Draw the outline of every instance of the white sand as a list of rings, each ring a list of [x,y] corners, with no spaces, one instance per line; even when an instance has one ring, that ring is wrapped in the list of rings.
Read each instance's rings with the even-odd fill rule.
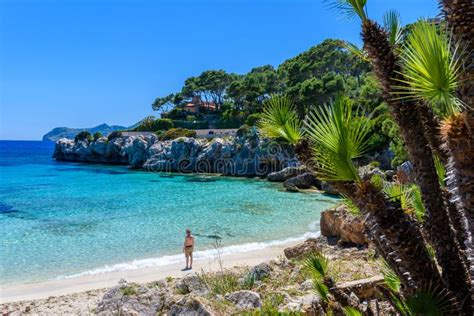
[[[79,276],[74,278],[53,280],[35,283],[1,286],[0,299],[0,303],[14,302],[47,298],[53,296],[65,295],[114,286],[123,278],[130,282],[137,282],[144,283],[159,280],[168,277],[181,277],[189,273],[204,271],[216,271],[220,268],[218,262],[217,258],[195,260],[192,271],[181,271],[185,264],[183,255],[183,263],[179,265],[174,264],[130,270],[91,275]],[[224,268],[230,268],[236,266],[252,266],[278,257],[283,255],[283,249],[297,243],[294,241],[286,244],[280,244],[276,246],[270,246],[265,249],[245,252],[222,255],[221,259],[223,264]]]

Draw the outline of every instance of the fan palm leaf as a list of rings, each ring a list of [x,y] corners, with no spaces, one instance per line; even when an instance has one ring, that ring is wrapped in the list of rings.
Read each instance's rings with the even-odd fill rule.
[[[297,115],[294,107],[291,101],[287,96],[281,95],[273,95],[272,97],[265,101],[262,117],[257,124],[257,126],[262,134],[263,135],[270,138],[283,138],[291,144],[296,144],[302,138],[301,123]]]
[[[367,20],[367,13],[366,6],[367,0],[336,0],[331,2],[330,8],[331,7],[337,10],[348,17],[348,18],[352,18],[357,15],[361,20]]]
[[[462,105],[462,101],[455,95],[459,85],[459,76],[461,72],[462,63],[460,45],[452,42],[451,38],[442,27],[440,30],[435,24],[424,21],[419,21],[413,26],[412,30],[408,36],[401,57],[404,79],[398,79],[402,84],[395,87],[400,98],[404,98],[416,100],[425,100],[434,107],[435,111],[439,116],[444,117],[451,115],[457,112]]]
[[[315,252],[308,255],[303,261],[303,266],[305,267],[315,280],[321,280],[326,277],[328,273],[328,269],[329,261],[327,257],[323,253],[319,252]]]
[[[346,41],[344,41],[343,44],[343,46],[348,52],[364,61],[368,62],[369,60],[366,51],[354,44]]]
[[[322,180],[331,181],[360,181],[360,177],[352,160],[363,155],[368,148],[367,136],[370,130],[370,124],[365,124],[365,120],[358,120],[353,118],[358,114],[353,112],[350,101],[345,97],[341,96],[337,96],[333,104],[329,107],[325,106],[317,109],[309,114],[305,123],[305,130],[308,136],[316,145],[314,151],[314,159],[316,163],[317,173]]]
[[[389,36],[389,41],[392,46],[397,46],[401,44],[403,37],[403,35],[400,14],[392,9],[384,14],[383,21],[384,27],[387,32],[388,32]]]

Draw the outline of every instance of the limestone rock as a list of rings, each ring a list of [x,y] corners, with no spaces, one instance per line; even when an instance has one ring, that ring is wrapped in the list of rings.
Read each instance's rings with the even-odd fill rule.
[[[186,296],[179,300],[176,304],[172,305],[167,315],[174,316],[180,315],[199,316],[208,316],[212,315],[211,311],[205,306],[201,300],[195,297],[191,296]]]
[[[365,232],[364,219],[362,216],[355,216],[350,213],[344,205],[340,205],[333,209],[327,210],[321,213],[320,227],[322,235],[328,237],[334,237],[338,238],[340,242],[360,245],[364,245],[368,242],[364,232]]]
[[[301,258],[308,254],[312,252],[318,251],[321,249],[318,245],[318,240],[314,238],[310,238],[308,239],[302,243],[292,247],[285,248],[284,251],[285,257],[288,259],[294,259]]]
[[[292,178],[304,173],[306,171],[306,167],[304,166],[300,166],[298,167],[288,167],[283,169],[279,171],[273,172],[267,175],[267,180],[273,182],[283,182],[288,179]]]
[[[282,312],[299,312],[306,313],[312,315],[316,313],[319,309],[319,305],[320,299],[317,295],[312,294],[308,294],[303,296],[297,297],[291,300],[287,305],[283,306],[280,310]]]
[[[102,299],[98,304],[96,309],[97,315],[109,315],[114,313],[124,315],[155,315],[163,310],[165,294],[160,288],[149,288],[132,283],[129,283],[121,281],[118,285],[109,289],[104,295]]]
[[[110,140],[106,138],[100,138],[92,142],[85,140],[77,141],[62,139],[56,143],[53,158],[59,160],[119,164],[129,165],[133,168],[141,168],[151,171],[181,172],[220,173],[225,175],[244,176],[258,176],[263,177],[272,172],[281,170],[285,168],[291,168],[284,172],[296,176],[295,170],[299,170],[300,165],[295,156],[294,150],[292,146],[277,143],[267,139],[262,139],[255,130],[244,137],[208,140],[183,137],[168,141],[159,141],[154,134],[143,136],[144,135],[116,137]]]
[[[361,300],[367,300],[375,298],[380,294],[378,287],[384,284],[384,278],[380,275],[369,278],[337,284],[337,287],[347,293],[353,293]]]
[[[175,287],[178,293],[182,294],[186,294],[191,293],[201,296],[205,296],[209,293],[209,289],[204,281],[197,275],[188,275],[181,279],[176,282]]]
[[[301,284],[299,288],[301,291],[305,291],[314,290],[314,283],[312,279],[307,279]]]
[[[234,292],[226,295],[225,298],[229,301],[236,305],[237,308],[242,310],[247,309],[254,309],[262,307],[262,301],[259,293],[251,291],[245,290]]]
[[[334,195],[339,195],[339,192],[333,187],[328,183],[324,181],[322,181],[321,184],[321,190],[322,190],[329,194]]]
[[[251,269],[251,273],[254,275],[256,280],[260,281],[269,276],[273,269],[268,263],[263,262],[258,265],[257,265]]]
[[[309,189],[314,186],[320,186],[320,181],[317,180],[315,176],[310,173],[304,173],[288,179],[284,182],[284,187],[289,191],[296,191],[299,189]]]

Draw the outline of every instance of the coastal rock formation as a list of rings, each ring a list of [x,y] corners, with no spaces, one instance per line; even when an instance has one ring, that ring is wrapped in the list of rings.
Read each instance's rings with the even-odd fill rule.
[[[338,238],[339,242],[360,245],[364,245],[368,243],[368,241],[365,235],[364,230],[365,230],[363,217],[359,216],[355,216],[350,213],[345,206],[341,205],[329,210],[321,212],[320,226],[322,235],[328,237],[333,237]]]
[[[87,139],[75,141],[67,139],[60,139],[56,144],[53,156],[56,160],[101,163],[122,164],[151,171],[180,172],[219,173],[226,175],[241,176],[264,176],[287,167],[296,167],[300,165],[296,158],[292,147],[284,144],[279,144],[270,140],[260,138],[258,133],[251,131],[245,135],[229,139],[217,138],[212,140],[181,137],[170,141],[159,141],[155,135],[118,137],[110,139],[103,137],[91,142]]]
[[[283,169],[279,171],[273,172],[267,175],[267,180],[273,182],[283,182],[288,179],[292,178],[304,173],[307,170],[305,166],[301,166],[297,167],[288,167]]]
[[[313,187],[321,188],[321,182],[312,174],[308,172],[306,172],[306,173],[298,175],[292,178],[287,179],[284,183],[284,186],[288,192],[289,191],[294,192],[299,191],[299,189],[309,189]]]
[[[287,259],[299,259],[312,252],[316,252],[320,250],[321,250],[321,246],[319,244],[319,240],[314,238],[309,238],[302,243],[292,247],[285,248],[284,250],[284,254]]]

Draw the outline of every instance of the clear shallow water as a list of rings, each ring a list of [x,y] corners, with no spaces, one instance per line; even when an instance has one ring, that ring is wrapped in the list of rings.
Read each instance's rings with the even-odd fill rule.
[[[310,231],[316,232],[318,228],[316,224],[309,228],[309,224],[317,222],[320,212],[336,201],[332,197],[319,194],[295,194],[283,192],[280,185],[256,180],[209,176],[149,173],[129,170],[124,166],[111,166],[56,162],[51,159],[54,144],[46,142],[18,142],[0,141],[0,283],[29,282],[78,275],[164,264],[182,259],[180,254],[184,229],[189,227],[197,237],[197,257],[210,256],[216,236],[220,237],[225,252],[235,252],[261,248],[269,244],[300,236]]]

